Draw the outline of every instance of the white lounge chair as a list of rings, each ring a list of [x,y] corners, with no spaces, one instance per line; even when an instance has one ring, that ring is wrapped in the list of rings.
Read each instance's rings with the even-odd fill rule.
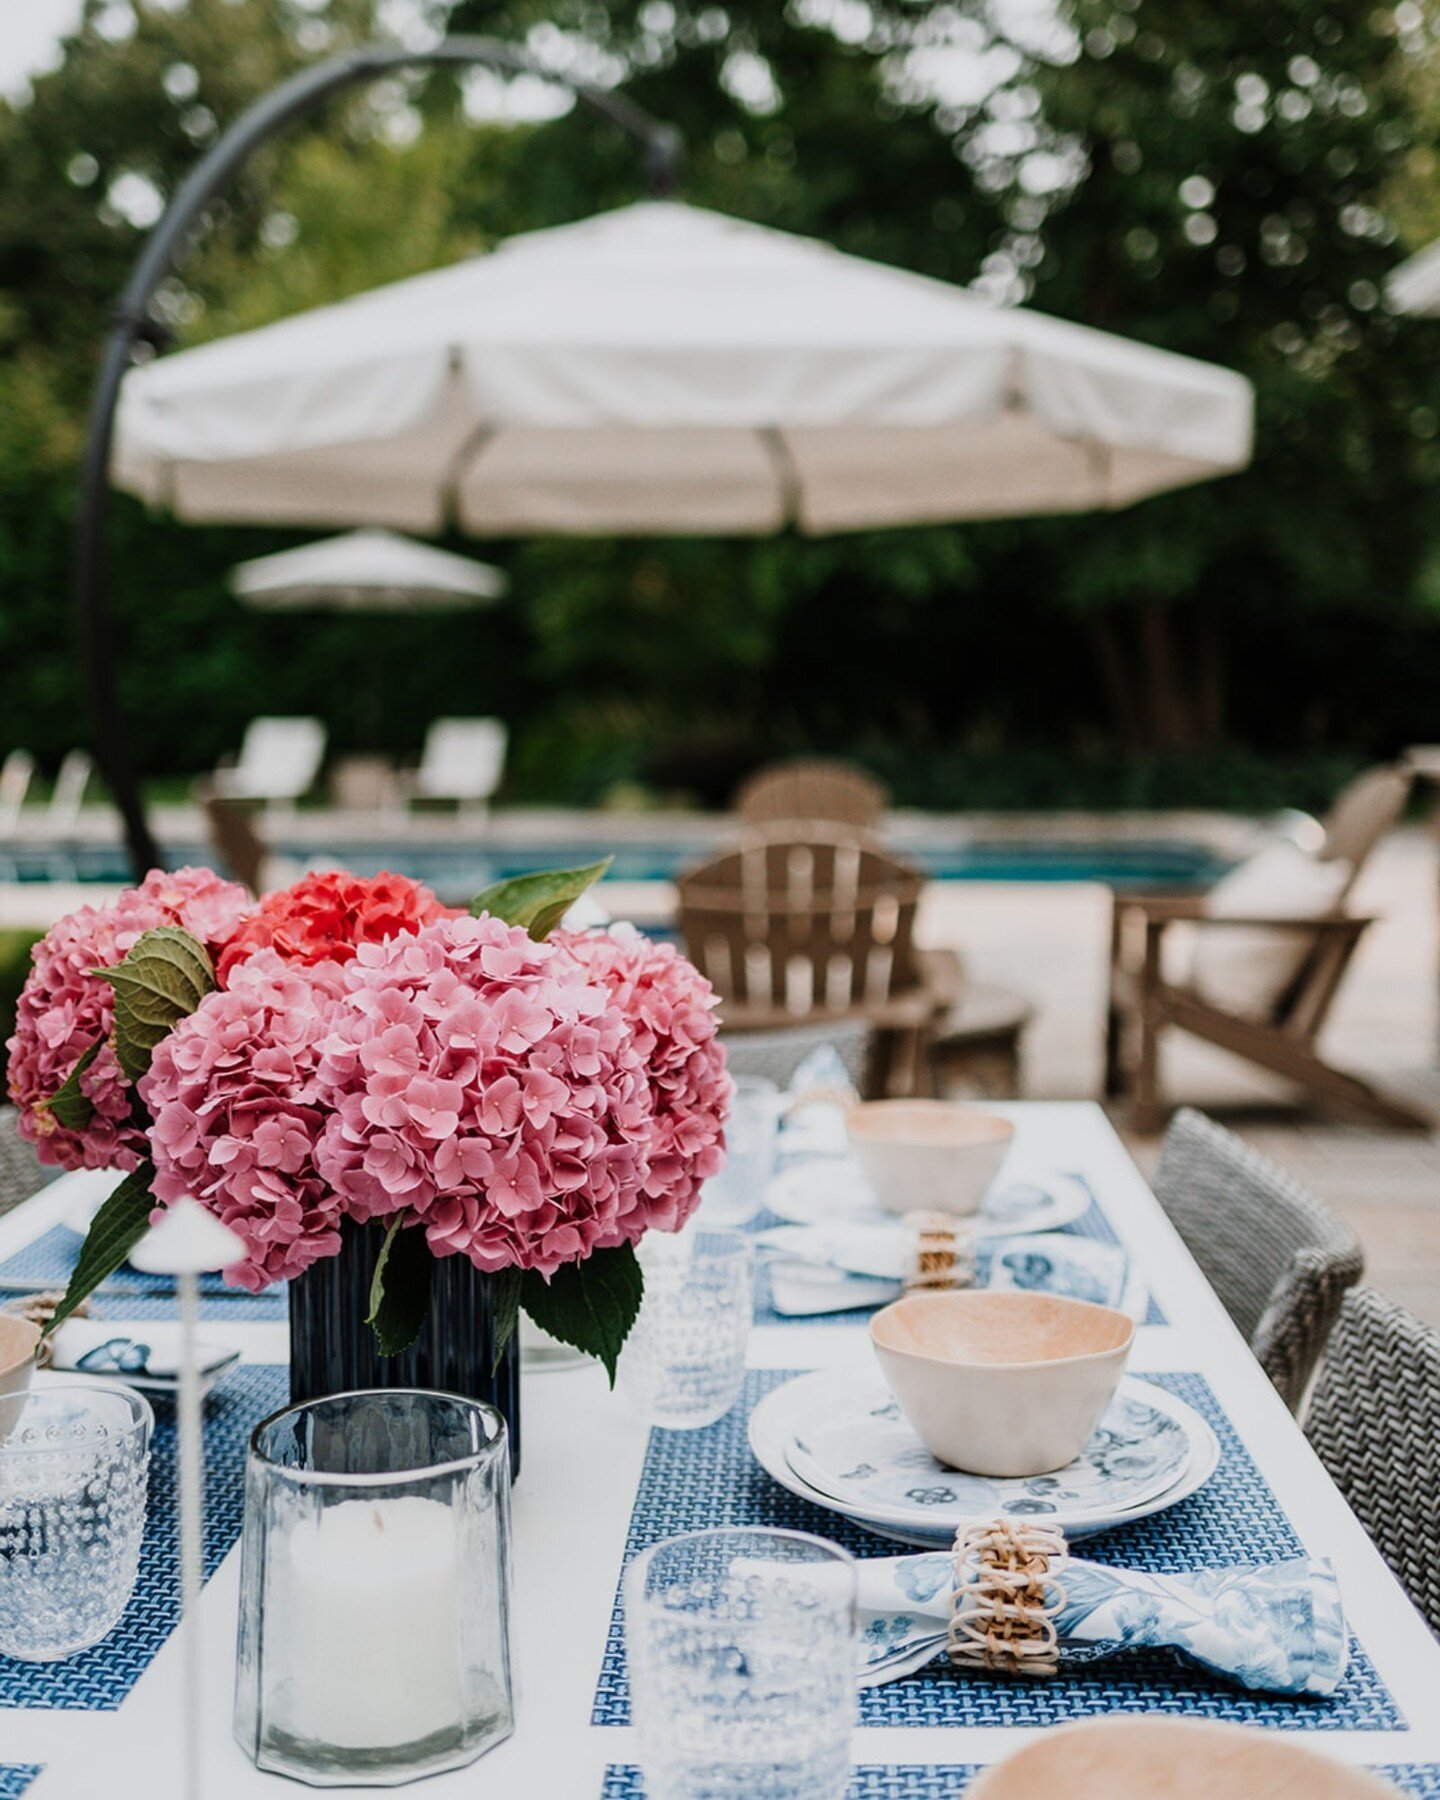
[[[420,764],[410,783],[411,798],[455,801],[462,812],[483,812],[501,781],[508,742],[507,726],[496,718],[444,718],[433,721],[428,731]]]
[[[62,760],[52,792],[46,815],[46,830],[51,839],[60,838],[73,831],[78,819],[95,767],[91,754],[82,749],[71,749]]]
[[[36,770],[36,764],[29,752],[18,748],[9,752],[0,766],[0,837],[9,837],[15,834],[27,795]]]
[[[227,799],[259,800],[268,805],[291,806],[314,785],[325,753],[326,737],[324,726],[317,718],[262,716],[252,720],[245,733],[238,760],[233,766],[216,769],[213,782],[214,791]]]

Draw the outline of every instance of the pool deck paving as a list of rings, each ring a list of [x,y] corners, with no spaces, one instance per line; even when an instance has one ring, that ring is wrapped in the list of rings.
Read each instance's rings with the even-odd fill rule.
[[[1300,1107],[1287,1087],[1194,1040],[1175,1039],[1164,1059],[1169,1098],[1200,1107],[1234,1129],[1348,1218],[1367,1251],[1367,1279],[1440,1328],[1440,1136],[1375,1130]],[[1093,1098],[1099,1093],[1109,920],[1109,892],[1092,882],[931,882],[918,926],[923,941],[959,950],[969,976],[1022,991],[1037,1008],[1025,1046],[1024,1094],[1035,1099]],[[1378,915],[1340,994],[1323,1042],[1330,1058],[1428,1109],[1440,1120],[1440,1062],[1437,1058],[1437,844],[1430,832],[1414,829],[1397,833],[1373,855],[1354,898],[1355,909]],[[499,814],[483,830],[497,840],[535,842],[537,831],[563,843],[580,829],[592,841],[646,841],[659,835],[699,847],[716,840],[718,821],[653,814],[613,821],[609,815]],[[0,888],[0,925],[43,926],[75,905],[105,897],[96,885],[30,883]],[[1044,834],[1046,821],[898,816],[893,837],[900,848],[924,830],[927,842]],[[615,913],[645,922],[670,917],[674,891],[667,882],[609,883],[606,897]],[[1239,851],[1252,827],[1213,815],[1165,816],[1165,832]],[[1131,815],[1078,824],[1073,818],[1053,821],[1055,831],[1096,839],[1143,838],[1158,822]],[[403,867],[403,844],[454,832],[454,821],[415,820],[397,838],[397,859]],[[1142,1168],[1152,1170],[1160,1142],[1131,1133],[1116,1119]],[[193,822],[179,811],[163,823],[179,836]],[[325,830],[343,854],[343,835],[331,820]],[[114,834],[103,814],[86,829]]]

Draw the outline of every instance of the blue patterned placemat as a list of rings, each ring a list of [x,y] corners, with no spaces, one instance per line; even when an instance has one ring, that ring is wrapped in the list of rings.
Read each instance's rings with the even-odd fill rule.
[[[73,1270],[82,1241],[77,1234],[62,1226],[56,1226],[0,1265],[0,1282],[33,1284],[36,1289],[66,1286]],[[94,1303],[100,1317],[119,1319],[162,1319],[176,1316],[178,1303],[172,1294],[154,1292],[169,1285],[165,1279],[123,1266],[107,1278]],[[223,1320],[284,1319],[287,1315],[287,1293],[282,1283],[254,1296],[226,1285],[219,1274],[201,1276],[201,1313],[204,1318]],[[0,1292],[0,1300],[15,1297]]]
[[[967,1787],[981,1765],[971,1764],[936,1765],[904,1764],[900,1765],[858,1765],[853,1772],[847,1800],[952,1800]],[[1440,1765],[1390,1765],[1375,1771],[1418,1800],[1435,1800],[1440,1794]],[[600,1800],[644,1800],[645,1791],[641,1770],[635,1765],[608,1765]],[[0,1788],[0,1800],[4,1800],[4,1790]]]
[[[61,1662],[35,1664],[0,1656],[0,1708],[106,1712],[119,1706],[172,1632],[178,1615],[178,1595],[174,1409],[162,1399],[157,1405],[146,1521],[136,1587],[120,1623],[101,1644]],[[238,1366],[215,1386],[206,1403],[205,1438],[206,1500],[204,1574],[207,1580],[236,1541],[242,1520],[245,1450],[254,1423],[288,1401],[290,1372],[284,1366],[255,1364]]]
[[[762,1269],[757,1290],[756,1325],[832,1325],[855,1324],[869,1319],[876,1308],[858,1308],[850,1311],[797,1317],[776,1312],[770,1302],[768,1281]],[[1088,1182],[1082,1175],[1069,1176],[1090,1193],[1092,1202],[1084,1214],[1059,1229],[1087,1239],[1115,1246],[1121,1242]],[[1152,1294],[1149,1298],[1144,1325],[1162,1326],[1169,1322]],[[780,1216],[765,1211],[748,1228],[757,1231],[787,1224]]]
[[[1340,1691],[1327,1702],[1247,1693],[1199,1670],[1176,1653],[1155,1651],[1126,1654],[1049,1679],[1029,1682],[957,1674],[938,1662],[911,1677],[861,1693],[862,1725],[931,1727],[1046,1726],[1109,1713],[1153,1711],[1326,1730],[1400,1729],[1406,1722],[1367,1654],[1355,1642]],[[902,1547],[788,1492],[763,1471],[749,1449],[745,1424],[756,1401],[797,1371],[751,1370],[743,1397],[725,1418],[700,1432],[652,1431],[631,1517],[625,1558],[669,1535],[715,1526],[761,1525],[806,1531],[837,1542],[861,1557],[904,1553]],[[1280,1559],[1304,1553],[1299,1538],[1203,1377],[1187,1373],[1146,1376],[1197,1409],[1218,1432],[1222,1460],[1210,1481],[1189,1499],[1122,1529],[1083,1540],[1086,1559],[1158,1573]],[[596,1725],[622,1725],[630,1722],[619,1586],[592,1712]]]
[[[0,1766],[0,1800],[19,1800],[39,1773],[41,1765],[24,1765],[9,1764]]]

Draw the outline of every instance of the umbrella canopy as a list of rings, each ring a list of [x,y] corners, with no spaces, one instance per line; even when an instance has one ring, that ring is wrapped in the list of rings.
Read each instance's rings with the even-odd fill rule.
[[[768,533],[792,522],[806,532],[1109,508],[1245,466],[1251,454],[1252,390],[1239,374],[1026,311],[998,308],[945,283],[841,254],[828,246],[676,203],[661,201],[509,240],[491,254],[142,366],[125,378],[112,473],[117,484],[191,519],[385,525],[430,533],[451,522],[472,533]]]
[[[1425,247],[1393,270],[1387,283],[1388,298],[1399,313],[1419,316],[1440,316],[1440,240]]]
[[[505,574],[497,568],[426,546],[384,530],[363,530],[238,564],[231,572],[231,588],[244,603],[260,608],[347,611],[409,611],[452,610],[482,606],[500,598],[508,588]]]

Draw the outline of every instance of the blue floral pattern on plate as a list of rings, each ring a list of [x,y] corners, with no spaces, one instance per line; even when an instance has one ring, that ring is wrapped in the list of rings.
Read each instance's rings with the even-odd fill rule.
[[[867,1384],[811,1426],[793,1431],[784,1453],[794,1473],[822,1494],[849,1506],[881,1510],[896,1523],[910,1518],[923,1530],[934,1531],[977,1518],[1007,1516],[1079,1520],[1092,1515],[1113,1515],[1159,1494],[1177,1481],[1189,1462],[1193,1438],[1174,1398],[1140,1380],[1125,1379],[1083,1452],[1072,1464],[1054,1473],[1024,1478],[990,1478],[955,1471],[931,1455],[884,1390]]]

